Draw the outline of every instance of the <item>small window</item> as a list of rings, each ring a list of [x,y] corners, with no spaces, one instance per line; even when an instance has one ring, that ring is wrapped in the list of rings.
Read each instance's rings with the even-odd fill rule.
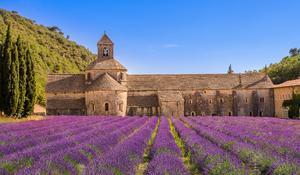
[[[232,112],[229,112],[228,115],[231,116],[232,116]]]
[[[192,111],[191,114],[191,116],[196,116],[196,112]]]
[[[260,111],[259,114],[260,117],[264,116],[263,115],[263,111]]]
[[[248,98],[246,98],[245,101],[246,105],[248,102]]]
[[[220,100],[220,103],[224,103],[224,99],[222,97]]]
[[[251,112],[248,114],[251,116],[253,116],[253,113]]]
[[[260,98],[260,102],[263,103],[264,103],[264,98]]]
[[[109,104],[107,103],[105,103],[105,110],[106,112],[109,111]]]
[[[189,104],[192,104],[192,99],[190,99],[189,102]]]
[[[209,101],[210,105],[212,103],[212,99],[210,99]]]

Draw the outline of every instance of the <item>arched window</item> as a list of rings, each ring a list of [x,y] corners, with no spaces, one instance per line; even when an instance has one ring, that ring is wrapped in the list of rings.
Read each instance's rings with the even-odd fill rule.
[[[191,113],[191,116],[196,116],[196,114],[193,110]]]
[[[103,52],[103,56],[109,56],[109,49],[105,47],[104,46]]]
[[[105,110],[106,112],[109,111],[109,104],[107,103],[105,103]]]
[[[95,107],[94,103],[91,103],[91,106],[92,112],[95,112]]]

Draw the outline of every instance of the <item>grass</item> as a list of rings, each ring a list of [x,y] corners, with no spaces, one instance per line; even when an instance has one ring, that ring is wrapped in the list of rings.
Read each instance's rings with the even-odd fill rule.
[[[43,116],[30,116],[26,118],[21,118],[21,119],[10,117],[8,117],[0,116],[0,124],[7,123],[13,123],[24,122],[28,121],[41,120],[42,120],[46,118]]]
[[[147,168],[150,158],[150,156],[151,148],[153,144],[157,134],[160,123],[160,118],[159,118],[155,127],[155,129],[154,129],[148,142],[148,145],[144,152],[144,162],[137,166],[137,168],[136,175],[143,175]]]
[[[175,128],[173,124],[171,119],[169,117],[168,122],[169,120],[170,131],[175,141],[176,145],[180,148],[181,152],[182,159],[185,167],[189,170],[191,174],[196,175],[200,175],[200,173],[199,171],[194,164],[192,164],[190,152],[185,146],[185,144],[183,140],[181,138],[179,134]]]

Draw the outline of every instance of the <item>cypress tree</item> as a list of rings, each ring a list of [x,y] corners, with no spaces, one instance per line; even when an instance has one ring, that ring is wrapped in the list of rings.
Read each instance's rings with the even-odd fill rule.
[[[234,72],[232,68],[232,65],[230,64],[227,72],[228,74],[232,74]]]
[[[17,116],[17,112],[19,97],[19,59],[18,48],[16,44],[14,44],[12,52],[12,56],[11,71],[11,88],[9,93],[10,95],[9,103],[10,105],[10,113],[7,115],[12,116]]]
[[[10,26],[8,26],[8,27],[5,40],[2,51],[3,53],[3,70],[2,74],[3,82],[2,92],[3,98],[3,110],[6,115],[11,115],[10,98],[10,94],[12,87],[11,83],[12,81],[11,70],[12,56],[13,44],[11,36]]]
[[[25,58],[27,67],[27,72],[26,70],[27,77],[26,92],[26,96],[24,106],[23,116],[27,116],[32,114],[34,109],[36,93],[36,87],[35,74],[33,62],[31,52],[28,50],[27,50]]]
[[[25,58],[25,54],[23,45],[21,40],[19,36],[16,44],[18,49],[19,63],[19,98],[17,110],[17,115],[21,116],[24,108],[25,97],[26,93],[26,70],[27,70]]]
[[[3,51],[2,53],[3,44],[1,42],[0,44],[0,115],[2,114],[3,108],[3,99],[4,101],[3,93],[2,88],[3,90],[3,77],[2,79],[3,75],[2,77],[3,73],[3,53],[2,55]]]

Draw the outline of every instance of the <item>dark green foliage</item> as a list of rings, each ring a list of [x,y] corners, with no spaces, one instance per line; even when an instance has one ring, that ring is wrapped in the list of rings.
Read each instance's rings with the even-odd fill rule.
[[[24,47],[21,41],[20,37],[18,37],[16,45],[17,45],[19,58],[19,98],[17,112],[15,112],[19,115],[23,113],[25,99],[26,91],[26,77],[27,77],[26,73],[27,67],[25,59],[25,52]]]
[[[280,62],[275,64],[271,64],[268,68],[268,74],[274,83],[277,84],[282,83],[289,80],[297,79],[300,75],[300,56],[298,53],[298,55],[291,57],[284,57]]]
[[[9,12],[5,10],[0,9],[0,39],[6,35],[6,31],[8,24],[11,24],[13,30],[12,33],[12,37],[15,41],[17,39],[18,35],[21,36],[23,42],[29,44],[33,54],[36,73],[36,80],[37,90],[36,88],[37,103],[45,105],[45,89],[47,74],[55,72],[62,73],[78,73],[86,68],[88,64],[96,58],[96,56],[90,52],[90,51],[74,42],[66,39],[63,35],[56,31],[52,31],[45,27],[44,26],[35,24],[35,22],[29,19],[24,18],[16,13]]]
[[[13,48],[13,44],[11,36],[10,25],[7,30],[6,35],[5,41],[2,47],[3,47],[3,86],[2,90],[3,96],[3,110],[5,114],[10,115],[11,115],[12,112],[10,106],[10,97],[12,86],[11,81],[12,76],[11,75],[12,55]]]
[[[32,114],[34,108],[36,97],[36,87],[35,72],[33,60],[31,53],[29,50],[27,50],[25,58],[27,67],[26,76],[27,74],[26,92],[26,96],[24,106],[23,116],[27,116]]]
[[[294,118],[299,118],[299,114],[300,102],[300,94],[296,94],[294,93],[291,100],[285,100],[282,105],[284,107],[288,107],[289,109],[288,114],[289,118],[296,119]]]
[[[19,96],[19,61],[18,50],[17,45],[14,44],[12,52],[12,59],[11,66],[10,71],[11,69],[10,75],[9,73],[10,79],[11,89],[9,89],[9,113],[6,114],[9,116],[17,116],[17,112]]]
[[[3,46],[1,42],[0,43],[0,115],[2,114],[3,108],[3,101],[4,103],[3,98],[3,90],[2,92],[3,86],[3,57],[2,46]]]
[[[19,36],[15,44],[12,40],[10,26],[9,26],[6,33],[5,40],[3,44],[0,43],[1,52],[0,53],[1,57],[0,61],[1,65],[1,101],[3,102],[1,105],[1,111],[3,111],[6,116],[15,116],[13,117],[27,116],[32,114],[35,103],[36,93],[36,85],[34,63],[33,64],[34,57],[32,56],[28,46],[24,47]],[[24,51],[26,48],[26,54]]]
[[[293,57],[299,54],[299,49],[297,48],[291,48],[289,52],[291,57]]]

